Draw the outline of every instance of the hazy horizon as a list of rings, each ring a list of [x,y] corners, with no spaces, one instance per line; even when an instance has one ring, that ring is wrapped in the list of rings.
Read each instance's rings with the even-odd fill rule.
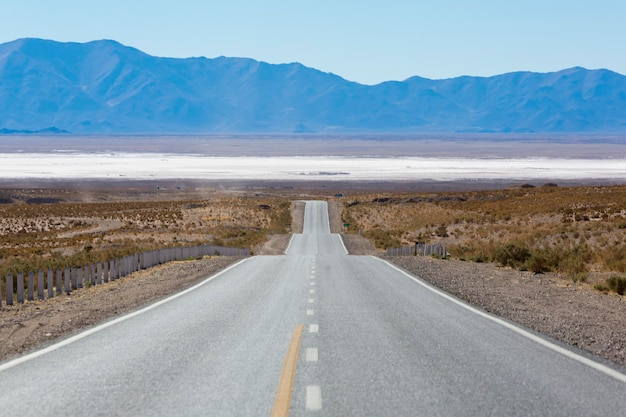
[[[419,140],[392,140],[320,138],[298,139],[265,137],[261,139],[233,137],[229,138],[160,136],[118,137],[12,137],[0,142],[0,179],[158,180],[167,179],[305,181],[487,181],[497,180],[564,181],[588,180],[626,183],[626,143],[557,142],[458,140],[450,142],[421,136]]]

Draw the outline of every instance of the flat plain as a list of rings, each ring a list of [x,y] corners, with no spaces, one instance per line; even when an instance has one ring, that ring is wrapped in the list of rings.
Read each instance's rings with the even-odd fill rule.
[[[622,177],[603,182],[583,177],[567,181],[546,177],[531,184],[513,179],[437,181],[264,181],[252,178],[237,180],[144,180],[24,179],[0,180],[0,273],[5,273],[83,263],[144,250],[208,243],[252,248],[254,254],[281,254],[291,234],[301,229],[302,199],[322,199],[330,202],[332,231],[341,233],[351,253],[384,256],[385,248],[422,242],[446,244],[452,258],[395,257],[389,259],[435,285],[482,308],[622,365],[626,364],[626,323],[620,283],[626,273],[626,189]],[[186,287],[233,260],[213,258],[180,262],[142,271],[110,287],[94,286],[52,299],[8,306],[4,302],[0,311],[1,358],[7,358]],[[460,146],[427,138],[382,142],[377,140],[348,138],[333,144],[324,138],[264,140],[238,137],[225,142],[222,138],[188,138],[176,144],[177,152],[200,152],[223,155],[260,154],[380,154],[390,158],[407,152],[433,156],[466,154],[480,156],[490,149],[492,157],[517,155],[536,156],[545,152],[560,157],[624,158],[626,149],[619,138],[598,144],[588,138],[546,144],[531,140],[512,145],[505,140],[483,139]],[[172,146],[172,138],[162,137],[153,142],[147,138],[114,138],[106,144],[114,151],[161,151]],[[59,151],[59,144],[51,138],[11,138],[2,144],[2,153]],[[102,150],[101,138],[65,138],[62,152]]]

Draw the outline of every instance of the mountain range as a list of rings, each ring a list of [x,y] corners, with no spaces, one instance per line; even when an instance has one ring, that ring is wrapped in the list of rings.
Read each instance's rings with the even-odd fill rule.
[[[80,134],[160,133],[262,133],[423,132],[626,132],[626,76],[605,69],[591,70],[578,67],[550,73],[516,72],[490,77],[463,77],[435,80],[415,76],[402,81],[391,81],[373,85],[364,85],[296,63],[274,65],[246,58],[190,58],[184,59],[156,57],[111,40],[103,40],[84,43],[67,43],[28,38],[0,44],[0,132],[68,132]]]

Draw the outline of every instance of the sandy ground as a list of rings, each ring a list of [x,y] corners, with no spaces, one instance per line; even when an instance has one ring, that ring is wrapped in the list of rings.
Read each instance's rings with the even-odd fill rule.
[[[395,257],[388,260],[438,287],[484,310],[516,322],[536,331],[600,356],[617,364],[626,365],[626,298],[615,295],[602,294],[566,280],[555,274],[536,275],[484,263],[479,264],[454,260],[439,260],[422,257]],[[139,272],[114,283],[84,289],[45,301],[36,301],[10,307],[5,305],[0,310],[0,359],[4,360],[47,344],[100,322],[104,321],[191,286],[239,259],[214,257],[196,261],[176,262]],[[377,255],[378,253],[368,241],[357,235],[343,235],[344,242],[352,255]],[[261,247],[256,249],[256,254],[279,254],[284,252],[290,235],[274,235]],[[329,205],[331,231],[341,232],[340,205],[331,201]],[[296,203],[293,210],[294,220],[292,227],[294,232],[302,231],[303,204]]]

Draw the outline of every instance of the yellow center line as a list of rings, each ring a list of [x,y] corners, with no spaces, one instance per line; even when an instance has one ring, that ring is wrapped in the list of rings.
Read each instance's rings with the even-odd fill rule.
[[[297,361],[299,353],[302,335],[304,326],[298,323],[295,328],[283,366],[272,412],[270,417],[288,417],[296,371]]]

